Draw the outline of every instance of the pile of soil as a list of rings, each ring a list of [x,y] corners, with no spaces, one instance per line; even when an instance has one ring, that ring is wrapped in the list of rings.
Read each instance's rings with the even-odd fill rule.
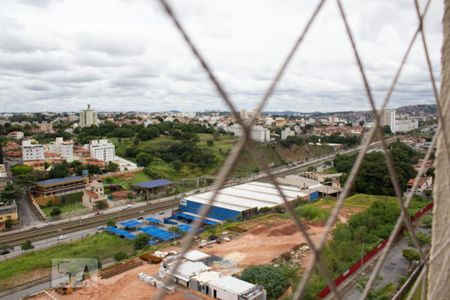
[[[292,235],[300,231],[298,230],[297,226],[293,223],[290,223],[285,226],[276,228],[270,231],[268,235],[269,236],[287,236]],[[307,229],[309,228],[308,226]]]
[[[253,235],[261,235],[267,233],[269,231],[269,227],[267,225],[263,224],[261,225],[259,225],[253,229],[248,232],[249,233]]]

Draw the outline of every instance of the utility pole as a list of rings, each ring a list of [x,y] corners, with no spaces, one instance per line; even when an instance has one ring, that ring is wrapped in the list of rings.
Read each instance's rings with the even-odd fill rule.
[[[428,287],[427,291],[428,299],[447,299],[450,294],[450,247],[448,243],[450,242],[450,183],[449,172],[450,164],[448,151],[450,146],[446,144],[445,137],[443,132],[446,132],[446,136],[450,139],[450,111],[447,106],[450,95],[450,0],[444,0],[443,37],[443,43],[441,53],[441,83],[439,103],[444,120],[439,120],[442,127],[441,132],[437,140],[437,145],[435,167],[435,178],[433,194],[434,201],[433,216],[432,243],[428,273]]]

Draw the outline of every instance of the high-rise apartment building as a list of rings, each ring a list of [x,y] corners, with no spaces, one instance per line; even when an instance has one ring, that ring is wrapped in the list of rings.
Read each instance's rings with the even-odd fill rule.
[[[62,158],[66,159],[66,161],[71,162],[73,161],[73,141],[64,141],[62,137],[57,137],[54,142],[53,142],[48,145],[49,151],[56,153]]]
[[[93,158],[98,160],[107,162],[116,160],[115,159],[115,148],[114,144],[110,143],[109,143],[107,139],[103,139],[99,140],[92,140],[88,146],[89,147],[90,155]]]
[[[380,126],[389,126],[392,132],[395,132],[395,126],[396,114],[396,110],[394,109],[385,109],[383,112],[383,113],[380,118]]]
[[[295,131],[292,130],[289,127],[285,128],[285,129],[281,131],[281,139],[284,140],[288,138],[286,137],[293,136],[295,135]]]
[[[252,127],[251,132],[251,138],[256,141],[262,143],[270,141],[270,130],[267,129],[260,125],[257,125]],[[229,125],[228,131],[234,133],[235,136],[239,137],[243,136],[244,133],[241,125],[237,123],[234,124],[230,126]]]
[[[25,161],[39,160],[43,160],[45,159],[44,150],[44,146],[40,144],[33,144],[32,145],[31,140],[26,140],[22,141],[22,160]]]
[[[90,108],[90,104],[89,103],[87,109],[85,109],[81,111],[80,112],[79,126],[82,127],[89,127],[93,125],[98,125],[99,123],[98,117],[96,111]]]

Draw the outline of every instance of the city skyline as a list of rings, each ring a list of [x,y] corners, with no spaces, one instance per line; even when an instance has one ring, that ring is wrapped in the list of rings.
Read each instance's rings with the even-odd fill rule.
[[[142,111],[147,112],[177,110],[182,111],[227,110],[196,61],[156,2],[135,0],[99,1],[94,2],[49,0],[41,1],[8,1],[0,2],[0,86],[0,112],[76,111],[90,103],[99,111]],[[275,1],[239,3],[219,0],[213,4],[201,0],[173,3],[175,10],[239,109],[253,110],[268,85],[277,68],[297,37],[315,4],[308,1],[293,1],[279,6]],[[330,1],[325,6],[264,111],[328,112],[369,109],[358,72],[335,4]],[[409,1],[376,1],[346,1],[349,22],[359,29],[354,32],[378,104],[385,94],[403,53],[416,27],[417,17]],[[418,43],[413,49],[390,105],[396,107],[412,104],[430,104],[434,102],[421,47]],[[442,34],[439,15],[442,10],[442,3],[433,1],[425,23],[435,75],[439,81],[439,59]]]

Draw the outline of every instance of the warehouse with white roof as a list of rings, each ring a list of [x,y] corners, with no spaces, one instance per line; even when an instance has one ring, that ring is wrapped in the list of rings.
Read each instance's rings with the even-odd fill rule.
[[[222,189],[219,192],[208,216],[208,218],[224,221],[225,220],[232,220],[245,219],[257,214],[258,210],[264,207],[274,207],[284,204],[283,200],[275,186],[269,183],[254,182],[238,185]],[[194,195],[181,199],[180,204],[180,209],[184,212],[192,214],[198,214],[202,205],[206,204],[212,196],[214,192],[205,193]],[[301,189],[296,187],[281,185],[280,188],[288,201],[292,201],[301,198],[305,200],[315,200],[318,196],[318,192]]]

